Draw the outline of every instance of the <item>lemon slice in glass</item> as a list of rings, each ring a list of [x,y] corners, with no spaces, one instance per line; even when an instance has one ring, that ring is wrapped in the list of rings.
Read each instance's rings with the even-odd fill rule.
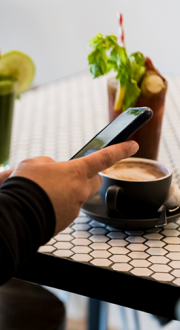
[[[5,76],[12,77],[12,79],[17,81],[16,88],[16,94],[18,95],[28,90],[32,83],[34,78],[35,72],[35,65],[33,61],[29,56],[24,53],[20,51],[14,50],[13,50],[2,54],[2,55],[0,59],[0,76]]]
[[[120,84],[118,80],[118,82],[116,94],[114,106],[114,110],[117,111],[121,110],[123,105],[124,95],[125,95],[126,87],[124,86],[120,87]]]

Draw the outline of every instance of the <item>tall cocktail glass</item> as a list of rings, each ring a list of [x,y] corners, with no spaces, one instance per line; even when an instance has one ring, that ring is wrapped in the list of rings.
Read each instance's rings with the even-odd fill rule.
[[[135,157],[146,158],[154,160],[158,160],[158,156],[161,134],[162,124],[164,112],[166,95],[167,89],[167,82],[165,78],[160,75],[160,74],[154,66],[149,58],[146,58],[146,68],[147,70],[155,73],[162,78],[164,86],[162,90],[159,93],[151,95],[145,95],[141,92],[134,106],[137,107],[150,107],[153,111],[153,116],[151,120],[142,127],[134,134],[132,135],[130,139],[134,139],[139,145],[139,151],[133,156]],[[107,84],[108,99],[109,115],[109,121],[111,121],[117,117],[122,111],[122,109],[114,111],[114,106],[118,85],[118,81],[113,77],[109,77]]]
[[[10,157],[11,137],[12,128],[13,114],[14,105],[15,93],[16,82],[11,80],[6,77],[7,78],[0,77],[0,172],[4,170],[9,164]]]

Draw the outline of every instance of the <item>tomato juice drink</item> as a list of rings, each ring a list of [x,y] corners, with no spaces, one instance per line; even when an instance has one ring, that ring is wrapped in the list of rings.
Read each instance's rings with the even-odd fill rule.
[[[157,93],[151,93],[143,92],[143,88],[141,88],[141,93],[137,99],[134,107],[150,107],[153,111],[153,116],[150,121],[143,126],[135,133],[130,137],[131,140],[135,140],[139,145],[139,149],[137,153],[132,156],[136,157],[145,158],[156,160],[158,159],[158,154],[161,135],[162,124],[164,112],[165,105],[165,101],[167,89],[167,82],[154,67],[150,59],[146,57],[146,66],[147,72],[155,73],[155,74],[162,79],[163,84],[163,88]],[[109,77],[107,84],[108,101],[109,115],[109,122],[116,118],[122,111],[122,109],[114,110],[114,106],[118,85],[118,81],[113,77]]]

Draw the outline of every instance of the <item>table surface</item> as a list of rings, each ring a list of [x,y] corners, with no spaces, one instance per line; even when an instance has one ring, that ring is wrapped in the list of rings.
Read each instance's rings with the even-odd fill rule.
[[[86,295],[91,295],[96,298],[126,305],[152,313],[149,303],[144,305],[122,300],[116,300],[111,292],[102,295],[103,287],[93,292],[93,287],[89,286],[89,292],[82,283],[78,286],[59,283],[55,273],[60,265],[71,271],[82,271],[90,275],[104,276],[110,280],[112,286],[115,279],[124,281],[132,290],[136,290],[134,286],[139,285],[149,291],[157,289],[161,291],[161,299],[159,303],[163,306],[163,300],[167,295],[167,291],[171,293],[174,304],[180,294],[180,217],[178,216],[170,223],[163,228],[137,231],[115,229],[89,218],[81,211],[79,217],[66,229],[53,238],[44,246],[40,247],[39,252],[36,256],[39,265],[45,270],[44,265],[51,267],[51,279],[45,278],[39,270],[43,278],[37,277],[37,272],[27,276],[27,271],[20,272],[18,276],[30,280],[38,281],[43,284],[53,286]],[[15,166],[22,160],[26,158],[43,155],[49,156],[58,161],[68,160],[87,142],[108,123],[107,84],[107,76],[93,80],[89,72],[83,72],[29,91],[22,95],[20,101],[16,99],[13,125],[11,155],[11,167]],[[180,132],[179,128],[180,116],[179,96],[180,92],[180,77],[176,76],[166,75],[169,84],[164,115],[160,148],[158,160],[173,171],[173,182],[180,187]],[[30,272],[30,264],[29,262],[28,272]]]

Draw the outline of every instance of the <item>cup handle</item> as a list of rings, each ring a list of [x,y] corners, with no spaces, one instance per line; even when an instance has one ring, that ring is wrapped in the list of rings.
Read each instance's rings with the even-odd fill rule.
[[[107,190],[106,192],[105,199],[106,206],[109,212],[119,212],[117,208],[117,197],[123,195],[124,191],[125,190],[121,187],[117,186],[110,186]]]

